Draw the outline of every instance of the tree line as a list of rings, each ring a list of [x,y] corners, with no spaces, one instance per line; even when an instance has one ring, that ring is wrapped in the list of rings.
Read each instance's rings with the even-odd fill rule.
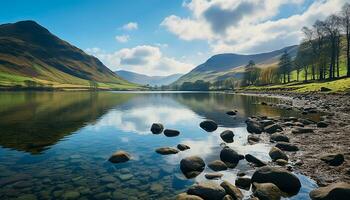
[[[300,81],[300,75],[303,74],[303,81],[316,80],[332,80],[341,77],[340,69],[341,61],[345,61],[346,76],[350,78],[350,64],[349,60],[350,56],[350,3],[345,3],[342,8],[340,13],[328,16],[324,21],[318,20],[310,27],[303,27],[302,30],[304,37],[298,48],[296,56],[292,58],[292,56],[286,50],[279,59],[278,67],[258,68],[252,60],[246,65],[242,85],[262,85],[278,83],[288,83],[292,81],[292,73],[295,72],[295,81]],[[344,59],[341,59],[342,55]]]

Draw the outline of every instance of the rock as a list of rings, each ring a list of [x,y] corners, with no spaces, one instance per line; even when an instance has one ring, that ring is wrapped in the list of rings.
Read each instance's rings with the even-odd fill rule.
[[[243,199],[243,195],[241,191],[235,186],[227,181],[223,181],[220,185],[226,192],[226,193],[232,197],[233,197],[233,199],[237,200],[241,200]]]
[[[222,198],[226,195],[225,191],[223,187],[213,182],[201,182],[203,183],[199,183],[192,186],[188,189],[187,193],[191,195],[195,195],[200,197],[204,199],[205,200],[222,200]]]
[[[162,147],[155,150],[157,153],[164,155],[175,154],[176,154],[180,151],[179,150],[174,148],[168,147]]]
[[[233,197],[232,197],[229,195],[225,195],[223,199],[224,200],[234,200]]]
[[[329,88],[325,87],[321,87],[320,90],[322,92],[326,92],[333,91]]]
[[[264,128],[264,131],[270,134],[272,134],[283,130],[283,129],[280,125],[276,124],[271,124],[273,125],[270,125]]]
[[[226,114],[232,116],[236,115],[238,113],[236,111],[230,110],[231,111],[227,111]]]
[[[158,183],[153,183],[150,188],[151,191],[155,193],[162,193],[164,189],[163,185],[162,185]]]
[[[287,136],[280,134],[275,133],[270,136],[270,140],[278,142],[289,142],[289,138]]]
[[[183,144],[178,144],[177,147],[180,151],[184,151],[189,149],[191,148],[187,145]]]
[[[274,146],[276,147],[280,149],[280,150],[287,151],[298,151],[299,149],[298,147],[292,144],[285,142],[279,142]]]
[[[218,127],[217,123],[212,120],[206,120],[202,122],[201,121],[200,126],[201,128],[208,132],[212,132],[215,131]]]
[[[164,135],[168,137],[175,137],[179,135],[181,133],[177,130],[169,129],[165,129],[164,131]]]
[[[288,164],[288,161],[284,159],[278,159],[275,161],[277,165],[282,166],[284,166]]]
[[[297,127],[293,129],[292,132],[294,134],[301,134],[308,133],[312,133],[314,132],[312,128]]]
[[[249,162],[254,164],[255,166],[260,167],[267,165],[267,164],[254,156],[250,154],[246,154],[245,157],[245,159]]]
[[[309,195],[312,200],[348,200],[350,196],[350,185],[349,183],[341,182],[337,182],[339,183],[334,183],[329,185],[325,187],[322,187],[312,190]]]
[[[253,135],[248,135],[248,138],[247,139],[249,144],[253,144],[259,142],[260,140],[261,139],[257,136]]]
[[[329,123],[328,123],[324,121],[321,121],[317,123],[317,127],[320,128],[325,128],[329,126]]]
[[[266,119],[259,121],[261,125],[262,124],[263,127],[267,127],[267,126],[275,124],[274,123],[274,121],[269,119]]]
[[[259,104],[264,105],[269,105],[265,102],[262,102]]]
[[[76,191],[68,191],[63,194],[63,199],[67,200],[71,200],[76,199],[80,196],[80,193]]]
[[[240,158],[241,159],[238,153],[232,149],[228,147],[224,147],[221,151],[220,154],[220,158],[227,166],[227,163],[235,165],[239,162]]]
[[[110,162],[115,163],[120,163],[129,161],[131,158],[131,157],[127,152],[123,151],[118,151],[114,153],[113,153],[111,157],[109,159]]]
[[[258,198],[262,200],[280,200],[281,198],[282,193],[278,187],[275,184],[271,183],[264,183],[260,184],[258,183],[254,183],[253,195]]]
[[[206,175],[205,173],[205,178],[210,179],[219,179],[224,175],[220,173],[207,173]]]
[[[283,159],[288,161],[288,156],[282,151],[280,149],[276,147],[272,147],[270,151],[269,150],[269,155],[273,161],[275,161],[279,159]]]
[[[321,157],[320,159],[325,162],[329,165],[333,166],[337,166],[341,165],[344,161],[344,155],[339,153],[337,154],[326,154],[322,156]]]
[[[308,125],[316,123],[315,122],[311,120],[307,119],[305,119],[301,118],[300,120],[299,118],[299,122],[300,122],[305,125]]]
[[[240,188],[247,190],[251,189],[250,188],[251,183],[251,179],[250,178],[238,177],[235,181],[235,185]]]
[[[205,165],[204,160],[197,156],[189,156],[191,157],[187,157],[181,160],[180,164],[180,168],[181,170],[187,178],[193,178],[200,174],[204,169]]]
[[[182,193],[178,195],[177,194],[176,200],[204,200],[200,197],[195,195],[190,195],[186,193]]]
[[[222,139],[224,141],[228,143],[232,143],[234,141],[233,137],[234,139],[234,133],[230,130],[227,130],[223,131],[220,135],[220,136]]]
[[[215,160],[211,162],[208,165],[208,167],[214,171],[220,171],[227,170],[227,166],[226,165],[223,161],[219,160]]]
[[[246,173],[244,172],[239,172],[238,171],[237,176],[242,177],[246,175]]]
[[[246,121],[247,127],[247,131],[250,133],[261,134],[263,131],[262,125],[258,122],[252,119],[247,119]]]
[[[153,123],[151,127],[151,129],[150,129],[153,134],[159,134],[163,132],[164,128],[164,126],[160,123]]]
[[[297,194],[301,188],[301,184],[297,176],[296,176],[290,172],[284,169],[280,168],[265,166],[256,170],[253,175],[251,179],[252,182],[263,183],[272,183],[274,184],[282,191],[289,194]]]

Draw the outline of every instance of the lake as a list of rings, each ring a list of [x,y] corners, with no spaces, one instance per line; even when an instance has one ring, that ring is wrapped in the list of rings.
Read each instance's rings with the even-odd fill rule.
[[[231,130],[235,133],[234,143],[226,144],[243,155],[249,153],[265,161],[271,161],[268,153],[272,144],[258,143],[250,146],[247,142],[246,118],[253,115],[280,116],[294,116],[301,117],[300,113],[290,110],[285,110],[259,104],[263,101],[277,103],[279,99],[273,98],[220,93],[168,92],[66,92],[0,92],[0,199],[142,199],[174,199],[176,195],[184,191],[195,182],[205,181],[204,173],[212,171],[206,167],[204,172],[193,179],[186,179],[179,167],[180,160],[185,157],[195,155],[202,157],[206,163],[218,159],[222,141],[219,134],[225,130]],[[238,172],[244,172],[250,177],[255,169],[242,159],[235,168],[223,172],[223,179],[233,183]],[[317,185],[306,176],[297,174],[302,183],[300,193],[288,199],[309,199],[308,194]],[[162,134],[154,135],[149,131],[153,122],[163,123],[165,128],[176,129],[182,133],[177,137],[167,137]],[[155,152],[156,148],[169,146],[174,147],[180,143],[187,144],[191,149],[172,155],[160,155]],[[127,163],[113,164],[107,160],[116,150],[126,150],[134,158]],[[199,127],[199,123],[205,119],[211,119],[219,123],[219,128],[210,134]],[[238,115],[233,117],[226,115],[226,110],[238,110]],[[247,197],[252,193],[242,190]]]

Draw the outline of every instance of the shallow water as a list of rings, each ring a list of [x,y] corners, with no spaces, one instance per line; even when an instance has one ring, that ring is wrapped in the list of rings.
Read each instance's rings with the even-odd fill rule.
[[[244,121],[248,116],[256,115],[279,116],[301,116],[295,111],[288,111],[258,104],[262,101],[269,102],[278,102],[278,99],[220,93],[168,93],[77,92],[1,92],[0,97],[0,199],[172,199],[195,182],[205,180],[203,173],[193,179],[186,179],[178,168],[181,158],[192,155],[198,155],[208,162],[219,158],[221,140],[219,133],[228,129],[235,133],[235,142],[228,145],[242,154],[250,153],[265,161],[270,161],[268,154],[270,144],[247,145],[247,133]],[[161,122],[167,127],[181,131],[180,137],[168,138],[163,135],[152,135],[148,129],[153,122]],[[250,175],[254,172],[254,168],[241,160],[237,167],[223,172],[223,179],[234,183],[237,172],[243,171]],[[192,149],[173,155],[160,155],[154,152],[156,148],[167,146],[175,147],[179,142],[189,145]],[[134,159],[124,164],[111,164],[107,160],[112,153],[120,149],[130,152]],[[298,175],[303,185],[299,194],[288,199],[309,199],[308,194],[310,190],[316,187],[315,183],[307,177]],[[199,123],[204,119],[212,119],[221,126],[214,133],[208,133],[200,128]],[[238,116],[230,117],[224,113],[233,109],[238,110]],[[251,192],[242,190],[248,197]],[[206,167],[205,172],[212,171]]]

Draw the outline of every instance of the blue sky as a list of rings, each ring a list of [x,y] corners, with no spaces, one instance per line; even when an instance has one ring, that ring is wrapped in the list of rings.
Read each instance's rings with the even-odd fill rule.
[[[257,53],[273,50],[298,43],[301,39],[300,28],[304,25],[311,25],[315,19],[322,18],[331,13],[338,11],[345,0],[322,0],[318,1],[304,0],[215,0],[211,1],[203,0],[113,0],[98,1],[88,0],[39,0],[33,1],[9,0],[2,2],[0,9],[0,23],[10,23],[22,20],[35,20],[56,35],[102,60],[112,70],[123,69],[153,75],[165,75],[175,73],[185,73],[211,56],[217,53]],[[121,28],[128,23],[138,24],[136,28],[129,30]]]

